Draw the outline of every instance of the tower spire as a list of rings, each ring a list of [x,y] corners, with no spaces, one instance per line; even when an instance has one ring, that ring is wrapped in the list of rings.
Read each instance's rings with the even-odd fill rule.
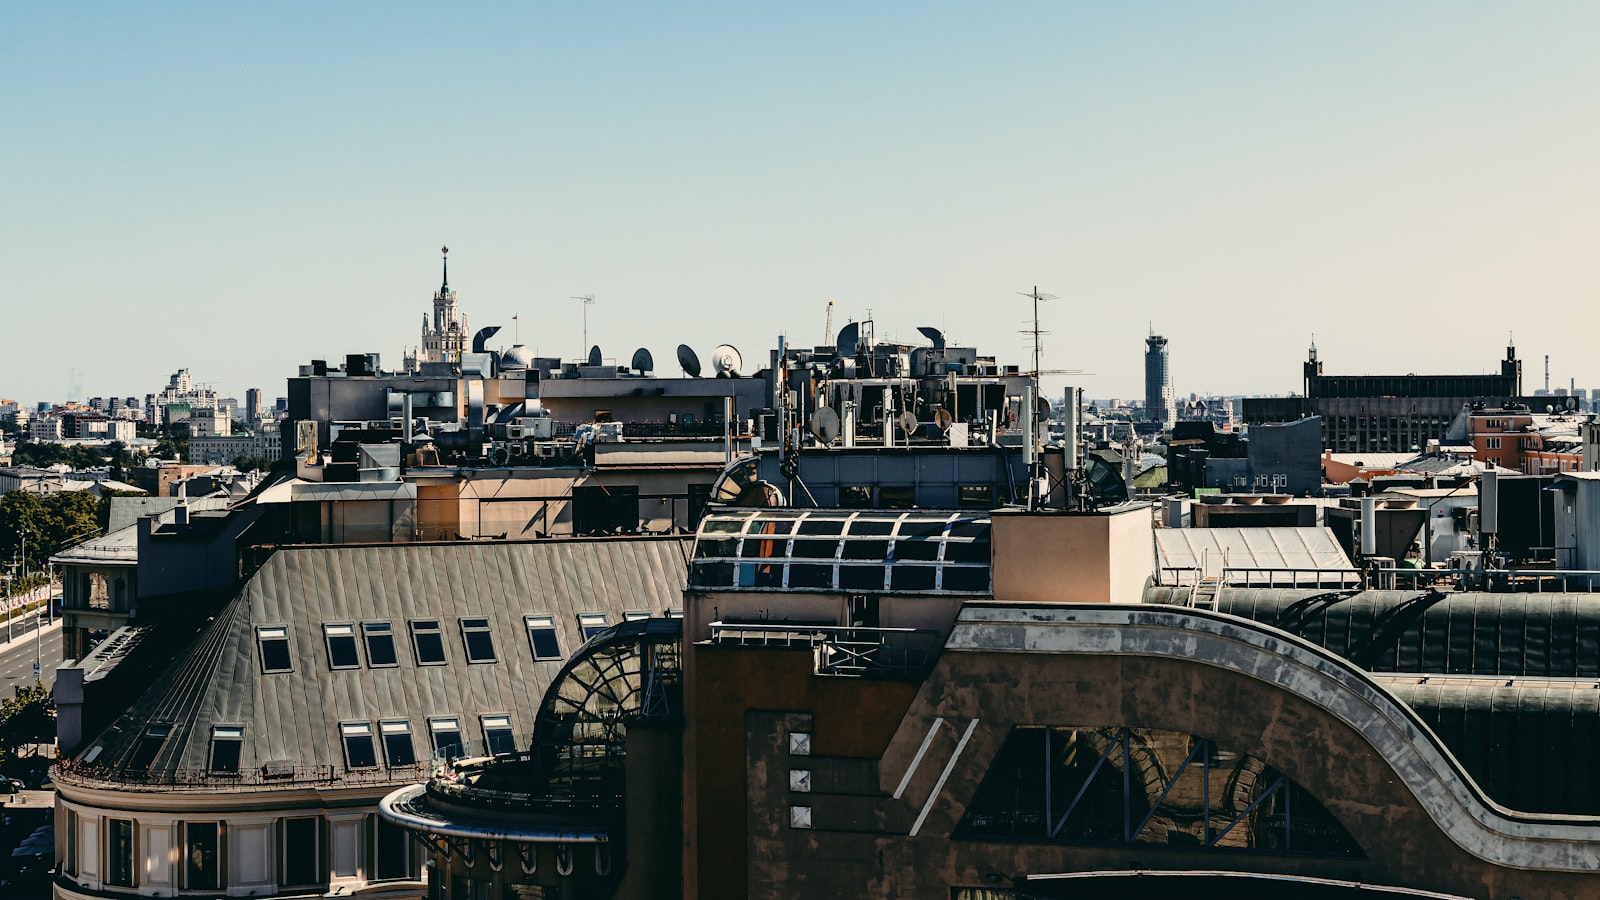
[[[448,255],[449,249],[447,245],[442,247],[441,251],[443,255],[443,276],[441,289],[441,293],[448,293]]]

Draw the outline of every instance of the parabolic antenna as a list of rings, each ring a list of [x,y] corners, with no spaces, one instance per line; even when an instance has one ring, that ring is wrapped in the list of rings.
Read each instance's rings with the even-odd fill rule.
[[[1036,410],[1039,417],[1045,418],[1049,418],[1051,414],[1051,405],[1049,399],[1041,396],[1036,399]]]
[[[639,348],[633,355],[630,364],[631,368],[639,373],[653,372],[654,368],[652,354],[645,348]]]
[[[742,357],[738,350],[729,344],[721,344],[713,350],[711,360],[712,366],[718,377],[738,377],[742,366]]]
[[[588,354],[587,365],[592,366],[598,366],[602,365],[602,357],[600,348],[596,345],[592,346]]]
[[[937,427],[942,431],[947,431],[954,420],[952,414],[940,406],[934,413],[934,421]]]
[[[860,328],[859,323],[852,322],[842,327],[837,336],[835,349],[837,357],[846,358],[854,357],[858,349]]]
[[[701,371],[701,363],[695,351],[686,344],[680,344],[677,349],[677,357],[683,372],[689,377],[700,377]]]
[[[841,424],[838,414],[831,407],[821,407],[813,415],[810,422],[810,431],[819,441],[826,445],[830,444],[839,436]]]
[[[915,433],[919,423],[916,414],[910,411],[905,411],[897,418],[897,422],[902,430],[909,436]]]
[[[1566,402],[1566,408],[1569,410],[1575,410],[1577,407],[1577,399],[1574,397],[1569,397]]]

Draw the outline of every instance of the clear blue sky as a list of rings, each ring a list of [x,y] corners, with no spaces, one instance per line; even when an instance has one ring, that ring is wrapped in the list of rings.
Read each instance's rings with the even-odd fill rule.
[[[676,344],[733,343],[762,361],[778,333],[819,343],[829,298],[840,321],[874,312],[881,334],[912,340],[923,323],[1021,364],[1030,285],[1061,296],[1045,307],[1046,367],[1083,369],[1090,396],[1138,395],[1147,323],[1170,338],[1178,392],[1294,391],[1311,332],[1331,373],[1491,371],[1513,329],[1533,388],[1550,353],[1554,384],[1600,388],[1595,346],[1600,232],[1600,3],[1252,3],[837,4],[7,4],[1,11],[0,259],[6,278],[0,397],[60,400],[75,367],[85,396],[152,392],[180,365],[230,395],[258,385],[275,397],[300,362],[373,350],[397,366],[438,283],[438,246],[452,246],[452,280],[475,327],[520,317],[522,341],[548,356],[581,354],[579,294],[594,293],[590,338],[622,363],[641,344],[666,365]]]

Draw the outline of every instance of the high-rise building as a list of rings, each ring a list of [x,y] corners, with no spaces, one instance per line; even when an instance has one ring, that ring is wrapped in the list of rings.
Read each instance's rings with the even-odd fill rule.
[[[457,362],[468,347],[468,318],[457,306],[457,294],[448,286],[448,246],[440,248],[444,256],[442,284],[439,290],[433,294],[433,317],[424,316],[421,333],[421,342],[417,350],[405,354],[405,369],[413,370],[422,363]]]
[[[1174,391],[1172,384],[1166,338],[1152,332],[1146,339],[1145,368],[1145,420],[1151,422],[1160,422],[1163,429],[1170,429],[1175,421]]]
[[[245,402],[246,420],[253,423],[261,417],[262,411],[262,391],[258,388],[247,389]]]

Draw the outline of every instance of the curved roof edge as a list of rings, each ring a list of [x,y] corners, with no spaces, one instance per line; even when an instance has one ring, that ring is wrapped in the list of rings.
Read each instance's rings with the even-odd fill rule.
[[[459,838],[487,840],[503,840],[532,843],[542,842],[563,843],[604,843],[609,841],[609,835],[601,830],[553,830],[533,828],[493,827],[455,820],[450,820],[426,810],[423,804],[427,785],[416,784],[395,791],[385,796],[379,803],[380,816],[398,825],[415,831]]]
[[[1362,734],[1398,775],[1443,833],[1467,852],[1490,863],[1513,868],[1600,872],[1600,817],[1535,814],[1509,810],[1488,798],[1416,713],[1354,665],[1294,635],[1236,617],[1173,607],[1073,604],[1046,607],[968,604],[961,612],[945,649],[954,651],[1029,652],[1176,657],[1238,673],[1274,685],[1323,710]]]

